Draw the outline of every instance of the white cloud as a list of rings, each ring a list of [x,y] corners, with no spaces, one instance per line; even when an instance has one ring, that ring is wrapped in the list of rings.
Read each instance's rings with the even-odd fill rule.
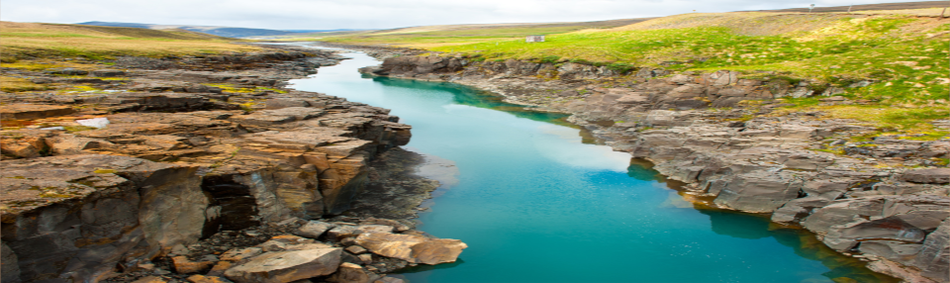
[[[693,12],[716,12],[803,7],[813,3],[819,6],[845,6],[853,2],[842,0],[784,1],[765,2],[753,0],[692,1],[646,0],[486,0],[464,1],[438,0],[409,0],[395,1],[365,0],[332,1],[318,0],[220,0],[214,1],[192,0],[137,1],[119,0],[3,0],[0,4],[0,21],[74,23],[92,21],[127,22],[161,24],[204,25],[282,29],[390,28],[425,25],[449,24],[592,21],[669,15]],[[911,2],[916,0],[896,0],[895,2]]]

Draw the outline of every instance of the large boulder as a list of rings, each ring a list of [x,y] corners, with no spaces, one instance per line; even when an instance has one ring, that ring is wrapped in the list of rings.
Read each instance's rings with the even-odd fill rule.
[[[441,263],[446,263],[455,262],[460,253],[468,246],[460,240],[452,239],[437,239],[420,236],[388,233],[384,232],[371,232],[360,234],[356,239],[357,244],[378,255],[400,259],[413,263],[419,263],[433,265]]]
[[[285,283],[320,276],[332,274],[336,272],[341,262],[342,248],[324,248],[320,249],[275,252],[269,252],[253,258],[248,262],[233,267],[224,273],[227,278],[238,283]]]
[[[907,171],[900,176],[902,180],[915,183],[932,184],[945,184],[950,183],[950,168],[935,168],[931,169],[923,169]]]
[[[319,238],[322,235],[327,231],[335,227],[336,225],[324,222],[318,221],[309,221],[300,227],[293,233],[299,236],[315,239]]]
[[[343,262],[336,273],[327,280],[328,282],[341,283],[367,283],[372,282],[379,276],[369,272],[361,266],[356,264]]]
[[[417,74],[442,73],[454,73],[463,69],[461,62],[458,58],[451,57],[429,56],[404,56],[398,57],[387,58],[383,63],[380,70],[374,72],[381,75],[400,74],[412,75]]]

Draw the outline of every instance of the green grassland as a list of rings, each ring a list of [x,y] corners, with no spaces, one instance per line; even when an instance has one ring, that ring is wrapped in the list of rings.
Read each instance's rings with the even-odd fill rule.
[[[510,40],[502,42],[435,47],[430,50],[477,56],[490,60],[513,59],[562,62],[570,61],[609,66],[621,71],[639,67],[661,67],[676,71],[713,71],[726,69],[743,72],[752,77],[772,76],[776,73],[791,77],[814,80],[839,86],[846,86],[859,80],[870,79],[883,82],[857,91],[855,95],[889,104],[929,104],[948,93],[948,45],[950,25],[940,23],[935,20],[900,16],[853,17],[845,15],[834,15],[810,20],[812,28],[770,35],[762,30],[771,30],[781,19],[765,24],[771,18],[789,18],[785,15],[747,13],[739,16],[749,21],[748,27],[760,27],[748,33],[738,32],[736,28],[720,25],[665,28],[649,28],[627,27],[609,30],[589,30],[548,36],[545,43],[526,43],[522,40]],[[692,15],[678,16],[688,22]],[[637,25],[650,27],[646,22]],[[750,35],[753,31],[764,35]]]
[[[369,36],[363,38],[348,36],[328,40],[338,42],[372,44],[383,42],[393,45],[420,48],[441,52],[443,56],[466,56],[481,60],[503,60],[514,59],[561,64],[571,62],[603,66],[625,73],[643,67],[663,68],[680,72],[712,72],[720,70],[732,70],[742,73],[743,77],[768,80],[780,78],[795,83],[807,79],[818,93],[832,86],[840,88],[847,99],[866,101],[864,106],[821,106],[817,97],[784,100],[794,105],[790,111],[821,110],[829,117],[855,119],[890,129],[924,131],[931,126],[926,122],[950,117],[947,104],[950,93],[948,54],[950,50],[950,22],[936,17],[942,9],[876,11],[868,13],[786,13],[746,12],[708,14],[694,13],[654,19],[616,28],[583,30],[549,34],[544,43],[525,43],[523,36],[533,33],[527,32],[515,37],[517,30],[501,30],[496,37],[482,36],[477,43],[470,36],[453,39],[450,35],[459,31],[428,32],[434,37],[402,37],[398,34]],[[862,88],[847,88],[850,84],[869,79],[873,84]]]

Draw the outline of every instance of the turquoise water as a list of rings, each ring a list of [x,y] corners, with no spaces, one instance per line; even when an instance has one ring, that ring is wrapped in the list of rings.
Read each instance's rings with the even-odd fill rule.
[[[609,147],[582,143],[579,130],[556,123],[564,115],[529,112],[469,88],[458,85],[361,76],[355,69],[379,62],[360,53],[346,54],[353,58],[337,66],[320,68],[318,74],[308,79],[292,81],[294,88],[344,97],[349,100],[391,109],[405,123],[413,126],[410,149],[455,161],[460,173],[458,183],[433,200],[431,211],[421,214],[419,229],[439,237],[461,239],[469,245],[456,263],[414,268],[402,273],[414,283],[429,282],[831,282],[832,278],[849,277],[862,282],[879,281],[853,261],[834,254],[814,242],[814,236],[792,229],[770,229],[767,218],[752,215],[697,209],[683,202],[680,196],[657,179],[656,172],[631,163],[629,154],[613,152]]]

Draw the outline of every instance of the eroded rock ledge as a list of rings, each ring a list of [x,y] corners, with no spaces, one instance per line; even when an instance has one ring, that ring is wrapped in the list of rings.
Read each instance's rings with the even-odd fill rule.
[[[386,110],[323,94],[283,89],[284,80],[310,75],[315,68],[342,60],[333,53],[310,50],[272,50],[267,52],[190,58],[121,58],[114,63],[127,69],[25,71],[3,68],[4,74],[28,77],[57,91],[2,94],[1,168],[2,250],[2,282],[133,281],[152,282],[289,282],[317,277],[330,282],[399,282],[385,274],[409,265],[453,262],[467,245],[458,240],[436,239],[414,230],[410,221],[333,216],[346,212],[369,180],[369,163],[385,151],[409,142],[411,126],[402,124]],[[77,84],[90,91],[72,91]]]
[[[793,85],[784,80],[760,80],[740,79],[738,73],[726,71],[707,73],[672,73],[664,69],[641,68],[624,77],[610,69],[574,63],[550,64],[510,60],[502,62],[474,61],[464,57],[410,56],[412,52],[384,49],[372,53],[385,60],[381,66],[362,68],[364,73],[402,78],[459,83],[495,92],[513,103],[538,106],[543,110],[573,114],[570,121],[587,128],[613,148],[653,162],[656,170],[670,178],[688,183],[685,193],[690,199],[704,205],[753,213],[771,213],[773,222],[802,227],[813,232],[828,246],[842,253],[867,260],[871,269],[912,282],[947,282],[950,265],[950,217],[950,169],[936,165],[933,158],[950,158],[950,140],[918,141],[897,136],[883,136],[869,142],[854,141],[849,138],[863,135],[876,129],[848,120],[823,119],[820,112],[766,116],[780,106],[775,98],[823,95],[822,104],[862,104],[836,95],[841,88],[813,85],[806,81]],[[950,119],[934,123],[938,129],[950,129]],[[867,82],[857,82],[847,87],[865,87]]]

